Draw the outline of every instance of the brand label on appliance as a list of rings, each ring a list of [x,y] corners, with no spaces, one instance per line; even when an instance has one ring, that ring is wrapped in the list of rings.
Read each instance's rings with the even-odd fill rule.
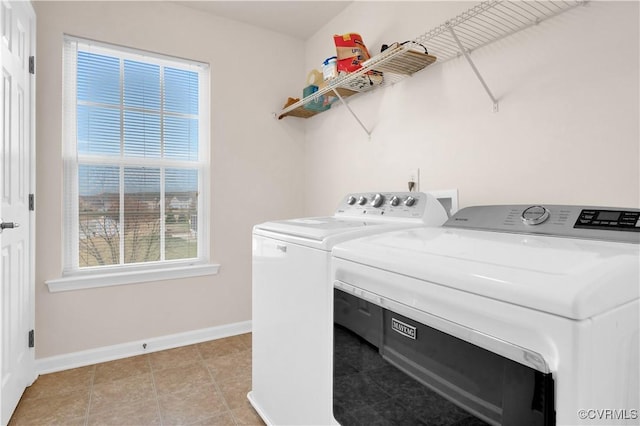
[[[391,327],[393,330],[406,337],[416,340],[416,327],[410,325],[398,320],[394,318],[391,318]]]

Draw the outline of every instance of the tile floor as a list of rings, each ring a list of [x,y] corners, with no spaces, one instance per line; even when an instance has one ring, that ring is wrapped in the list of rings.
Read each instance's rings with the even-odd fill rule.
[[[25,392],[8,426],[31,425],[120,425],[264,425],[245,397],[251,386],[251,333],[197,344],[40,376]]]

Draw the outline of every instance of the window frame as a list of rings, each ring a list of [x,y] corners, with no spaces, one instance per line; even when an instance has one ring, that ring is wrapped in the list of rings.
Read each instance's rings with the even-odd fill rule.
[[[210,73],[209,64],[96,41],[65,34],[63,38],[63,133],[62,137],[63,151],[63,267],[61,278],[46,281],[50,291],[56,291],[144,282],[193,276],[216,274],[220,265],[210,263],[210,175]],[[78,127],[77,70],[78,54],[79,50],[126,59],[197,72],[199,83],[198,102],[198,160],[168,160],[161,157],[156,161],[141,157],[119,156],[113,158],[113,164],[143,167],[162,167],[169,169],[173,164],[198,170],[197,231],[197,258],[152,261],[140,263],[79,267],[79,198],[78,177],[80,164],[88,164],[79,158],[77,132]],[[121,66],[120,77],[120,110],[124,108],[122,93],[123,75]],[[162,231],[167,214],[162,217]],[[88,155],[85,160],[92,161]]]

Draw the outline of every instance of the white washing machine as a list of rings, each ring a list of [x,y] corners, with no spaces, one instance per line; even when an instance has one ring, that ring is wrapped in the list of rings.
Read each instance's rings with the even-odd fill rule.
[[[335,291],[334,416],[344,426],[367,423],[369,416],[382,424],[489,424],[516,425],[639,424],[640,209],[551,206],[487,206],[462,209],[441,227],[396,231],[345,242],[334,247],[332,261]]]
[[[420,226],[439,226],[447,220],[447,212],[434,196],[423,193],[411,192],[407,193],[379,193],[349,194],[341,201],[335,214],[329,217],[318,217],[269,222],[255,226],[253,231],[252,324],[252,389],[248,395],[249,401],[267,424],[282,425],[327,425],[333,423],[331,393],[332,323],[332,300],[333,288],[330,273],[331,248],[336,244],[350,239],[382,232]]]

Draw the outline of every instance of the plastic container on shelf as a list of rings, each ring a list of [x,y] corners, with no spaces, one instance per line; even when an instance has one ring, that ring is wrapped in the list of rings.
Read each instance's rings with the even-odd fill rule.
[[[304,107],[306,109],[319,112],[324,111],[330,108],[331,104],[327,95],[321,95],[305,104]],[[303,98],[307,97],[318,91],[318,86],[314,85],[309,85],[303,89]]]
[[[335,55],[324,60],[322,69],[323,73],[323,77],[325,81],[329,80],[338,76],[337,67],[337,58]]]

